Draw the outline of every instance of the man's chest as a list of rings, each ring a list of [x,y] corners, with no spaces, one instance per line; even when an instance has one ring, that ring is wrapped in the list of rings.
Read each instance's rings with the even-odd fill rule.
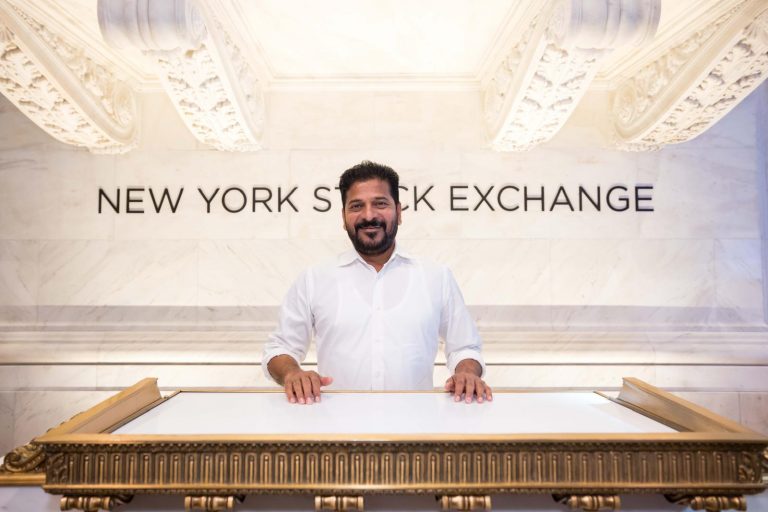
[[[430,280],[417,270],[405,268],[386,269],[386,273],[375,274],[363,268],[353,268],[330,274],[318,282],[310,304],[315,332],[318,338],[358,338],[362,336],[385,336],[390,339],[394,337],[409,342],[425,339],[437,339],[439,329],[441,309],[440,291]]]

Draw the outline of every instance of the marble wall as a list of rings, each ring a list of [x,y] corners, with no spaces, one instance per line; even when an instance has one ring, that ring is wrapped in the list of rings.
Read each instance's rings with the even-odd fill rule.
[[[617,389],[622,376],[635,376],[672,390],[763,431],[768,431],[768,342],[764,270],[766,250],[766,119],[768,91],[764,85],[700,138],[653,153],[624,153],[604,148],[587,111],[579,111],[555,140],[529,152],[502,154],[485,149],[476,94],[470,91],[324,93],[271,92],[265,150],[257,153],[222,153],[199,146],[161,95],[144,94],[142,145],[126,155],[96,155],[54,142],[5,100],[0,100],[0,451],[6,450],[116,390],[146,376],[157,376],[165,390],[180,386],[268,386],[258,366],[261,343],[274,323],[277,305],[300,269],[348,247],[334,194],[332,212],[313,211],[315,185],[333,186],[342,170],[363,159],[379,160],[399,170],[404,186],[435,187],[429,198],[435,209],[406,210],[398,239],[416,253],[450,264],[485,338],[490,381],[498,387]],[[513,184],[548,189],[642,184],[653,186],[653,212],[505,211],[483,205],[476,211],[450,211],[449,187],[466,184],[470,209],[479,201],[474,190]],[[197,190],[236,187],[300,187],[293,197],[300,211],[230,213],[215,201],[209,214]],[[98,189],[113,191],[119,187],[185,188],[177,213],[98,213]],[[439,359],[434,382],[447,377]]]

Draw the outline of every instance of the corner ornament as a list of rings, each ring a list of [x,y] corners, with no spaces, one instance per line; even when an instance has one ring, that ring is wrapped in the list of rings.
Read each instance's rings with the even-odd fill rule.
[[[559,0],[551,3],[538,17],[531,21],[528,29],[496,66],[492,76],[485,80],[483,90],[485,120],[492,148],[499,151],[516,151],[527,150],[552,138],[572,114],[597,72],[601,61],[612,49],[627,45],[639,45],[653,37],[658,27],[661,8],[660,0]]]
[[[41,445],[32,442],[16,448],[4,457],[3,462],[0,466],[0,474],[42,473],[45,469],[45,454]]]
[[[26,11],[25,3],[14,0],[0,1],[0,91],[23,113],[51,136],[64,143],[86,148],[95,153],[122,153],[134,148],[137,142],[136,104],[133,92],[120,78],[90,55],[87,50],[69,41],[38,21]]]
[[[187,0],[150,1],[142,0],[98,0],[98,18],[102,36],[109,45],[116,48],[134,47],[140,50],[157,64],[164,88],[187,127],[200,142],[225,151],[250,151],[262,149],[261,139],[264,122],[264,102],[261,82],[243,52],[228,31],[206,3]]]
[[[705,27],[692,34],[630,78],[620,83],[615,91],[612,106],[615,134],[614,144],[618,149],[637,151],[657,149],[667,144],[685,142],[701,134],[731,110],[768,76],[768,9],[764,0],[748,0],[742,2]]]
[[[621,502],[619,495],[553,495],[554,500],[566,506],[571,510],[581,510],[585,512],[596,512],[604,510],[620,510]]]

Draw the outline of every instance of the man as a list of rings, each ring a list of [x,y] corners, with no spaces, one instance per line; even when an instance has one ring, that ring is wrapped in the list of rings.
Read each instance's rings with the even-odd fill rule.
[[[354,248],[330,263],[313,267],[305,271],[291,287],[282,305],[278,327],[266,344],[262,364],[266,375],[284,387],[288,401],[309,404],[320,401],[321,387],[334,383],[338,389],[431,389],[434,362],[439,338],[444,338],[448,367],[452,375],[446,382],[445,389],[454,395],[455,401],[492,400],[492,389],[481,379],[486,367],[480,353],[481,341],[452,274],[445,266],[432,264],[412,257],[395,242],[398,226],[401,222],[401,205],[399,201],[399,176],[390,168],[367,160],[344,172],[340,179],[343,224]],[[313,333],[316,341],[319,372],[302,370],[299,364],[306,355]]]

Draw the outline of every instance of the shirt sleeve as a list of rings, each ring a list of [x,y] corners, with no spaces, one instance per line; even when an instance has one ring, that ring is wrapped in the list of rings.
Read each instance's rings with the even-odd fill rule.
[[[453,376],[458,363],[465,359],[473,359],[481,365],[481,377],[486,375],[486,366],[481,354],[482,342],[474,322],[465,304],[460,290],[450,270],[445,268],[443,274],[443,306],[441,314],[440,335],[445,341],[445,352],[449,373]]]
[[[270,360],[279,355],[288,355],[300,363],[304,361],[310,344],[313,328],[313,319],[310,306],[308,282],[310,278],[310,272],[306,270],[296,281],[289,290],[281,305],[277,329],[270,334],[263,350],[262,365],[263,372],[269,380],[275,381],[268,369],[268,364]]]

